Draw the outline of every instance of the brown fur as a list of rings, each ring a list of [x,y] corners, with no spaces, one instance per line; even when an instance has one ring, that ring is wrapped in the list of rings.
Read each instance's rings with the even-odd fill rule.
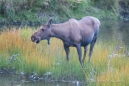
[[[40,29],[31,36],[31,40],[34,42],[39,43],[40,41],[44,39],[48,39],[48,41],[51,37],[55,37],[58,38],[62,40],[64,44],[64,48],[66,52],[67,58],[69,61],[69,47],[72,46],[76,47],[78,52],[79,58],[79,60],[82,66],[83,66],[83,64],[85,59],[87,48],[87,47],[90,43],[89,61],[92,54],[93,48],[96,41],[99,30],[100,22],[97,18],[91,16],[87,16],[85,17],[84,17],[80,20],[72,19],[68,19],[70,20],[64,23],[56,24],[52,24],[52,19],[49,20],[47,24],[40,27]],[[82,55],[81,46],[85,47],[84,48],[84,56],[82,61]]]

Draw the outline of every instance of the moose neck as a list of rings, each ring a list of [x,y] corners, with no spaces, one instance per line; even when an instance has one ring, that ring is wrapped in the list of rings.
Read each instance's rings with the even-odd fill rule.
[[[60,39],[63,40],[67,39],[67,38],[69,35],[69,29],[68,31],[69,26],[68,28],[69,24],[68,26],[67,23],[63,23],[61,24],[52,24],[51,29],[51,33],[52,31],[51,37],[55,37]]]

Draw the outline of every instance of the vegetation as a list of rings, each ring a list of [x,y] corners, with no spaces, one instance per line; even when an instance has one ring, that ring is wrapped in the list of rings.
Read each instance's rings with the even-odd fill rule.
[[[11,23],[18,22],[23,22],[26,24],[27,20],[29,22],[43,22],[47,20],[48,18],[53,17],[53,19],[57,22],[61,22],[66,20],[72,17],[72,18],[76,18],[79,19],[84,16],[89,15],[95,16],[96,17],[100,19],[117,19],[118,16],[126,16],[129,14],[127,8],[128,10],[128,4],[129,2],[126,0],[103,0],[105,1],[99,0],[0,0],[0,17],[1,23],[7,22],[13,24]]]
[[[123,57],[121,53],[122,53],[126,50],[123,46],[123,48],[116,51],[113,57],[111,60],[109,69],[108,70],[108,65],[109,55],[111,55],[114,49],[114,45],[117,43],[111,43],[109,47],[107,47],[107,44],[103,46],[103,41],[100,41],[96,44],[93,56],[92,55],[91,65],[87,63],[88,58],[85,62],[85,66],[83,71],[80,64],[80,62],[79,64],[77,53],[73,53],[77,51],[76,50],[75,48],[71,48],[70,60],[69,64],[66,60],[65,53],[63,47],[63,45],[61,41],[57,39],[53,39],[52,38],[51,43],[48,47],[47,42],[48,41],[43,41],[39,44],[32,43],[30,39],[31,34],[35,31],[30,28],[28,28],[20,29],[22,28],[17,29],[13,28],[12,30],[8,30],[8,29],[4,31],[0,34],[0,67],[3,68],[13,68],[21,72],[29,73],[29,74],[33,72],[39,75],[43,75],[47,73],[48,72],[52,73],[52,75],[51,79],[58,80],[71,80],[88,81],[89,84],[93,86],[93,85],[98,86],[103,85],[107,86],[112,85],[117,85],[121,86],[125,85],[125,86],[129,85],[129,73],[128,75],[129,68],[129,64],[127,56]],[[12,56],[14,56],[14,59],[12,59]],[[114,56],[115,55],[117,55],[118,56]]]

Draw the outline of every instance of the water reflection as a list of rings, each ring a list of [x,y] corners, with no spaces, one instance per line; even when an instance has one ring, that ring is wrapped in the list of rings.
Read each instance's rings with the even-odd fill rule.
[[[118,21],[108,20],[106,21],[101,21],[101,25],[100,29],[99,36],[98,40],[104,42],[105,43],[112,44],[113,42],[117,42],[119,39],[119,43],[120,45],[123,44],[128,48],[129,46],[129,37],[128,39],[129,35],[129,22]]]
[[[0,86],[87,86],[87,84],[85,83],[79,83],[79,81],[73,83],[71,82],[49,82],[47,81],[48,82],[42,81],[34,82],[25,80],[21,80],[20,77],[19,77],[16,75],[11,75],[9,74],[5,75],[1,75],[0,73]]]
[[[101,24],[99,34],[99,39],[97,40],[100,40],[104,42],[109,42],[113,39],[114,35],[114,30],[116,30],[116,28],[113,28],[116,26],[117,22],[111,21],[101,21]]]
[[[123,23],[125,22],[119,22],[118,26],[119,26],[118,30],[119,34],[120,35],[123,42],[126,47],[129,48],[129,37],[128,39],[129,35],[129,22]]]

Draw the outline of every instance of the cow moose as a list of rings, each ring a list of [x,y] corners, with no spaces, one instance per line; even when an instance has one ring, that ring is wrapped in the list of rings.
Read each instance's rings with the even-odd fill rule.
[[[61,39],[63,41],[64,49],[66,53],[67,59],[69,62],[69,51],[70,53],[69,47],[74,46],[72,47],[76,47],[78,54],[79,60],[82,67],[83,67],[85,58],[86,57],[86,53],[88,49],[87,47],[90,43],[89,59],[88,60],[89,62],[93,51],[94,46],[96,42],[99,30],[100,25],[100,21],[96,18],[91,16],[85,16],[87,17],[83,17],[81,20],[71,19],[70,19],[66,22],[57,24],[53,24],[52,19],[49,20],[46,24],[41,26],[39,30],[34,33],[31,37],[32,42],[34,42],[38,43],[42,40],[48,40],[48,45],[49,43],[49,41],[51,37],[55,37]],[[81,46],[85,47],[84,48],[84,55],[82,60],[82,53]]]

